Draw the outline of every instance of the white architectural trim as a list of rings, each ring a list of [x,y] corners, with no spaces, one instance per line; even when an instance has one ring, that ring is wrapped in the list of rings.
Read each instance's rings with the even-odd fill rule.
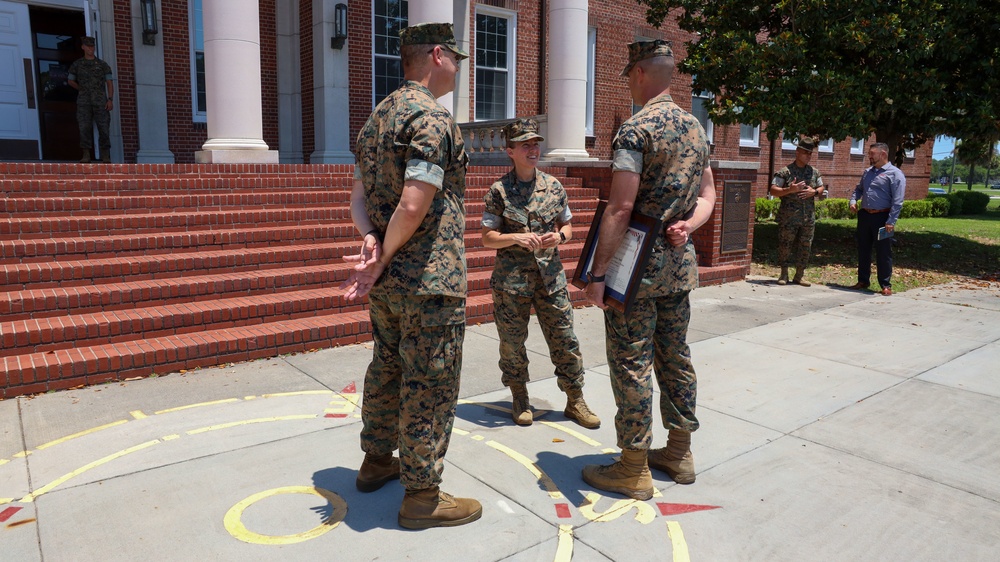
[[[275,3],[277,37],[277,68],[279,144],[279,162],[284,163],[299,164],[304,162],[303,142],[301,125],[303,117],[302,111],[300,35],[299,5],[300,0],[287,0],[287,3]]]
[[[157,36],[156,45],[145,45],[142,41],[142,29],[140,0],[132,0],[130,4],[131,12],[131,42],[134,60],[136,106],[137,120],[136,126],[139,146],[136,156],[136,163],[175,163],[175,158],[169,147],[169,137],[164,52],[162,37]],[[123,161],[123,154],[119,157],[121,148],[120,126],[116,128],[119,138],[112,141],[113,160]],[[160,7],[157,3],[157,21],[162,21],[159,11]],[[110,0],[101,0],[110,4]]]
[[[508,64],[506,69],[507,75],[506,87],[507,97],[506,102],[507,114],[499,119],[512,118],[516,116],[517,84],[518,86],[516,65],[517,57],[517,31],[518,27],[517,12],[494,7],[484,4],[476,5],[476,15],[482,14],[508,20],[507,41]],[[469,78],[473,89],[475,86],[475,76]],[[477,112],[474,118],[478,121],[484,120]],[[475,58],[475,53],[470,53],[471,58]],[[479,32],[475,28],[472,33]],[[477,61],[476,67],[480,66]]]
[[[585,148],[587,57],[588,0],[550,0],[547,20],[549,24],[549,47],[548,60],[560,62],[550,66],[548,74],[547,104],[548,128],[546,136],[547,149],[542,160],[557,161],[592,160]]]
[[[349,116],[350,110],[349,87],[349,38],[343,49],[334,49],[329,46],[335,23],[335,6],[338,0],[312,0],[312,26],[314,125],[315,150],[310,156],[310,163],[321,164],[355,164],[355,158],[350,149]]]

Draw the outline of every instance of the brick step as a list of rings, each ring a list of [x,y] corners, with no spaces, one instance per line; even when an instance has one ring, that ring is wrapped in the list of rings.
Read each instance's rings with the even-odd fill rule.
[[[129,256],[88,260],[55,261],[0,265],[0,291],[15,291],[111,282],[127,278],[131,280],[157,279],[252,270],[302,266],[312,263],[340,260],[344,254],[357,251],[358,241],[351,241],[309,244],[297,244],[278,247]]]
[[[298,290],[337,287],[348,277],[352,265],[339,259],[321,264],[223,273],[212,272],[206,275],[144,279],[123,278],[118,282],[38,288],[29,285],[27,289],[0,293],[0,315],[6,321],[25,320],[122,310],[143,306],[190,303],[216,299],[265,294],[286,293]],[[496,253],[490,249],[469,251],[469,292],[474,293],[489,290],[489,279]],[[574,241],[559,250],[569,275],[582,252],[582,243]]]
[[[365,309],[362,304],[346,302],[339,288],[320,288],[282,293],[246,296],[179,304],[173,304],[0,323],[0,356],[5,356],[143,339],[214,329],[220,329],[313,316],[331,311],[348,312]]]
[[[0,388],[3,398],[151,375],[269,357],[277,355],[351,344],[372,339],[368,311],[359,310],[290,320],[285,320],[184,334],[177,334],[146,339],[0,357],[0,372],[6,377]],[[493,321],[492,302],[490,296],[474,296],[467,300],[467,323],[474,324]],[[571,298],[575,305],[583,304],[582,292],[571,287]]]
[[[336,223],[262,227],[218,228],[177,232],[150,232],[120,235],[74,236],[58,238],[33,238],[25,234],[16,239],[0,239],[0,265],[55,260],[59,261],[108,258],[126,255],[144,255],[196,249],[211,251],[217,250],[289,245],[305,241],[322,242],[357,240],[357,232],[348,217]],[[466,247],[481,247],[481,209],[478,214],[467,214],[466,229]],[[577,210],[573,219],[583,233],[593,218],[594,212]]]
[[[185,277],[215,273],[226,273],[303,266],[313,263],[339,263],[344,256],[356,252],[359,241],[354,239],[348,241],[217,251],[203,251],[130,256],[85,260],[51,261],[0,265],[0,291],[16,291],[97,284],[130,280],[134,281]],[[467,262],[470,270],[483,267],[492,267],[496,251],[483,248],[477,234],[471,232],[467,237]],[[580,237],[561,247],[560,252],[563,258],[579,259],[583,237]]]
[[[314,187],[309,189],[282,190],[268,189],[192,189],[184,192],[155,190],[129,191],[84,191],[60,192],[0,193],[0,217],[22,215],[29,212],[33,216],[51,216],[50,213],[77,214],[101,214],[110,212],[136,210],[146,212],[161,210],[183,211],[227,207],[263,208],[293,204],[297,206],[328,204],[349,204],[351,190],[346,188]],[[579,186],[564,186],[570,199],[583,198],[598,198],[599,189]],[[467,203],[482,202],[489,187],[469,187],[465,192],[465,199]]]
[[[171,211],[175,212],[216,211],[226,208],[236,208],[245,210],[326,205],[349,205],[350,190],[315,189],[311,190],[270,190],[196,194],[130,194],[106,196],[52,197],[27,197],[0,199],[0,217],[24,217],[41,216],[48,217],[66,215],[82,216],[108,214],[122,214],[130,212],[150,213]]]
[[[40,217],[16,218],[0,221],[0,239],[27,239],[57,236],[82,236],[127,235],[155,233],[196,232],[215,227],[314,225],[350,221],[350,210],[347,205],[336,207],[290,208],[280,209],[208,211],[165,213],[105,215],[84,217]]]

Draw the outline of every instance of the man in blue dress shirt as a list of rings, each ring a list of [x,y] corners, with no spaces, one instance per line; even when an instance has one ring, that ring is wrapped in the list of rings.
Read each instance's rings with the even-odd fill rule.
[[[871,166],[865,170],[850,199],[850,210],[858,214],[856,236],[858,247],[858,283],[850,288],[858,290],[866,289],[870,286],[871,266],[871,252],[873,243],[876,251],[877,279],[883,295],[891,295],[892,253],[892,235],[904,201],[906,180],[902,172],[889,162],[887,143],[875,143],[870,146],[868,154]],[[888,235],[879,241],[878,233],[882,227]]]

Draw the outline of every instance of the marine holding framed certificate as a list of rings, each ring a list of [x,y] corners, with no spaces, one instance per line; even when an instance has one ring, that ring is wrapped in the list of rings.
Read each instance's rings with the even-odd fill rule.
[[[604,303],[628,315],[637,293],[652,251],[653,244],[662,228],[662,220],[633,211],[624,238],[609,263],[605,276],[605,288]],[[578,263],[571,282],[574,286],[583,289],[587,286],[597,245],[599,232],[607,202],[600,201],[596,210],[594,220],[589,231]]]

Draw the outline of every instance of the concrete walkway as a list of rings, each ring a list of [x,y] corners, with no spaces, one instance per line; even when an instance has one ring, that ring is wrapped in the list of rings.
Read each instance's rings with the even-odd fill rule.
[[[575,312],[587,368],[586,399],[605,422],[599,430],[586,431],[562,417],[564,397],[557,389],[537,325],[531,330],[531,399],[538,421],[528,428],[514,426],[508,417],[509,394],[499,383],[496,329],[493,325],[470,326],[465,341],[462,398],[446,463],[444,490],[483,501],[482,520],[459,528],[413,532],[398,528],[395,517],[404,490],[395,482],[370,495],[355,491],[354,480],[363,455],[358,446],[360,389],[371,346],[361,345],[0,402],[0,559],[24,561],[213,560],[672,561],[995,560],[1000,527],[1000,284],[952,284],[885,297],[830,287],[777,287],[772,280],[755,280],[699,289],[693,295],[692,352],[699,378],[699,430],[693,438],[699,480],[681,487],[654,470],[658,495],[644,503],[596,494],[579,478],[584,464],[609,461],[616,448],[602,314],[593,308]],[[666,438],[654,416],[658,446]]]

